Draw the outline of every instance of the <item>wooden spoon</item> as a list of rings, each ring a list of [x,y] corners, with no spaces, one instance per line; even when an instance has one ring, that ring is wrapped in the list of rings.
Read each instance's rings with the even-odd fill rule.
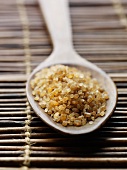
[[[52,127],[59,131],[64,133],[73,135],[74,134],[83,134],[91,132],[97,129],[105,123],[106,121],[111,115],[115,107],[117,98],[117,93],[115,85],[108,75],[103,71],[95,65],[82,58],[78,55],[74,49],[72,41],[72,35],[70,21],[68,2],[67,0],[39,0],[40,7],[43,13],[49,32],[50,33],[53,45],[53,51],[52,53],[44,62],[40,63],[40,65],[34,69],[29,78],[27,82],[26,89],[28,99],[32,107],[38,116],[45,122]],[[63,126],[59,123],[54,122],[52,118],[46,113],[45,113],[43,109],[42,110],[36,101],[35,103],[32,93],[30,82],[34,77],[35,73],[46,67],[48,67],[52,65],[56,65],[57,64],[62,64],[70,66],[73,66],[84,71],[90,71],[93,77],[97,78],[98,81],[108,93],[109,97],[109,99],[107,102],[107,110],[105,116],[100,118],[100,117],[96,119],[92,125],[88,124],[85,125],[80,127],[75,127],[73,126],[69,127],[65,127]]]

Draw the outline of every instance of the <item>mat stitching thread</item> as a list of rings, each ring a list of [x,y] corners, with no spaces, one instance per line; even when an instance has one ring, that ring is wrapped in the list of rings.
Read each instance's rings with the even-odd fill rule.
[[[113,5],[116,12],[119,17],[121,23],[125,28],[127,31],[127,21],[126,14],[125,14],[123,6],[120,0],[112,0]]]
[[[19,13],[22,26],[23,35],[23,39],[24,53],[25,57],[26,73],[27,77],[30,73],[31,71],[30,58],[31,60],[31,54],[29,46],[30,40],[29,41],[30,34],[29,27],[29,23],[27,15],[26,9],[24,5],[24,0],[17,0],[18,9]]]
[[[30,62],[31,56],[29,45],[29,25],[26,9],[24,5],[24,0],[17,0],[17,5],[18,9],[21,22],[22,26],[23,36],[23,40],[24,52],[25,58],[26,72],[27,77],[30,74],[31,70]],[[30,168],[28,168],[30,164],[30,155],[31,143],[30,139],[31,135],[31,128],[30,126],[32,118],[31,113],[31,108],[28,102],[26,102],[26,108],[25,112],[27,116],[27,120],[25,120],[25,140],[24,153],[24,157],[23,166],[20,168],[23,170],[27,170]]]

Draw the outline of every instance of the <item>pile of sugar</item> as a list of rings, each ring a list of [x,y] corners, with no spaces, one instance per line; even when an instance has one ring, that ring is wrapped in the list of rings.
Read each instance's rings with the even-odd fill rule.
[[[52,117],[54,121],[60,123],[64,126],[82,126],[86,124],[87,123],[92,124],[97,117],[100,117],[105,115],[106,107],[106,103],[109,98],[108,94],[107,93],[100,85],[96,79],[91,77],[91,74],[88,72],[83,72],[79,70],[74,67],[70,67],[62,65],[54,65],[56,66],[52,66],[49,68],[45,68],[37,73],[36,72],[35,78],[31,80],[31,84],[32,92],[35,101],[37,101],[41,108],[48,114]]]

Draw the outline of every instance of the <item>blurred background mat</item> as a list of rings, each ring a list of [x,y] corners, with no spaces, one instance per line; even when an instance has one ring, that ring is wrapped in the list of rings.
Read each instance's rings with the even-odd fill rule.
[[[125,0],[89,0],[70,0],[70,10],[72,23],[74,46],[79,54],[97,65],[108,73],[114,81],[118,89],[118,99],[115,111],[107,123],[99,130],[87,135],[78,136],[64,136],[53,130],[39,119],[34,112],[27,101],[25,90],[25,86],[27,78],[33,68],[34,68],[42,61],[48,57],[52,50],[52,46],[40,9],[36,0],[12,0],[6,1],[0,0],[0,170],[15,170],[20,168],[24,170],[49,170],[53,170],[57,169],[61,170],[77,168],[78,169],[104,169],[108,168],[112,169],[121,168],[127,168],[127,1]]]

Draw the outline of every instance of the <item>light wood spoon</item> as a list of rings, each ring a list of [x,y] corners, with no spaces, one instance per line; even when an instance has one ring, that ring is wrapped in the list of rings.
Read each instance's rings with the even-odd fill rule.
[[[97,129],[105,123],[106,121],[111,115],[115,107],[117,98],[117,91],[115,85],[109,76],[103,71],[95,65],[82,58],[78,55],[74,49],[72,41],[72,35],[70,21],[68,2],[67,0],[39,0],[40,7],[43,13],[49,32],[50,33],[53,45],[53,51],[51,55],[43,62],[37,67],[35,68],[29,77],[27,82],[26,89],[28,99],[30,103],[30,104],[38,116],[45,122],[49,125],[57,130],[66,134],[72,134],[70,135],[79,134],[83,134],[91,132]],[[100,118],[100,117],[96,119],[92,125],[87,124],[83,126],[79,127],[75,127],[73,126],[69,127],[65,127],[63,126],[59,123],[54,122],[52,118],[46,113],[45,113],[43,109],[41,109],[37,102],[34,101],[30,84],[31,79],[33,79],[35,74],[36,73],[42,69],[56,64],[62,64],[70,66],[73,66],[81,70],[86,71],[90,71],[92,75],[93,78],[94,76],[106,91],[107,91],[109,96],[109,100],[107,102],[107,110],[105,116]]]

